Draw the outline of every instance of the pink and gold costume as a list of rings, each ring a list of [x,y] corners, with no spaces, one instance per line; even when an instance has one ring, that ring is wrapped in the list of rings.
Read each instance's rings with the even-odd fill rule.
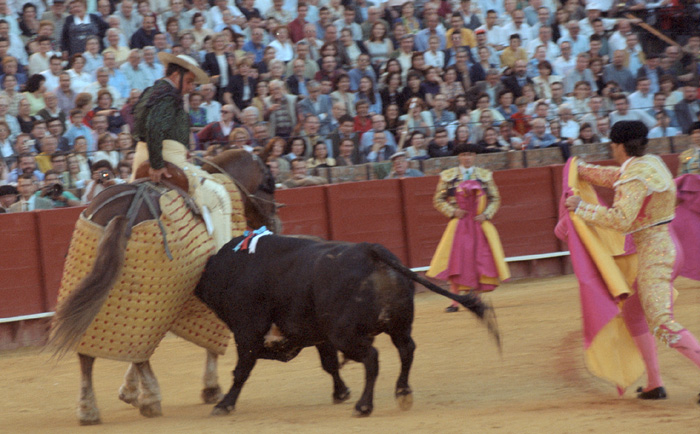
[[[580,177],[592,184],[615,189],[615,199],[611,208],[581,201],[574,214],[588,222],[604,227],[614,229],[624,234],[631,234],[636,246],[639,260],[637,280],[639,297],[648,323],[654,334],[669,345],[677,343],[681,338],[680,334],[684,329],[673,317],[673,292],[672,281],[675,276],[674,271],[678,251],[668,224],[674,218],[676,187],[671,174],[661,159],[653,154],[640,157],[633,157],[620,168],[580,164],[578,170]]]

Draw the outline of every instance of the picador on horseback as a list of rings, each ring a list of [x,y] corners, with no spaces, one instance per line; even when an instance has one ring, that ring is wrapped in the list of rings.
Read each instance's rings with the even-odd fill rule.
[[[226,189],[209,174],[187,161],[187,144],[190,136],[189,117],[183,106],[183,94],[192,93],[195,85],[208,83],[209,79],[205,72],[198,67],[196,61],[188,56],[161,52],[158,57],[165,68],[165,76],[145,91],[135,106],[133,112],[135,121],[133,134],[138,141],[132,173],[136,174],[139,167],[145,160],[150,162],[149,176],[152,182],[159,183],[162,177],[170,179],[171,175],[165,165],[166,160],[184,170],[189,182],[191,193],[202,213],[219,249],[230,239],[230,225],[231,203]]]
[[[78,411],[80,423],[86,425],[101,423],[92,384],[92,368],[95,358],[101,357],[131,363],[119,392],[120,399],[137,407],[144,416],[161,416],[159,387],[148,360],[166,333],[171,332],[206,349],[207,359],[202,396],[205,402],[216,402],[220,394],[215,359],[224,352],[231,336],[225,325],[193,293],[208,258],[233,237],[241,235],[246,228],[277,227],[271,178],[260,159],[242,150],[228,150],[209,161],[201,169],[188,161],[189,119],[183,107],[183,94],[193,91],[195,84],[208,82],[208,77],[189,56],[160,53],[159,57],[166,69],[166,76],[144,92],[134,109],[135,123],[134,134],[139,139],[134,165],[135,181],[106,189],[93,200],[77,221],[64,267],[50,342],[60,356],[74,349],[79,356],[82,377]]]

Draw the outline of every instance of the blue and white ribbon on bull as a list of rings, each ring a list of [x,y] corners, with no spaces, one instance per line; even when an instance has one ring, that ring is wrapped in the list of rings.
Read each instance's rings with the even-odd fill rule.
[[[255,252],[258,241],[261,237],[274,234],[265,227],[267,226],[263,226],[253,231],[247,230],[243,233],[244,239],[236,245],[233,250],[237,252],[240,250],[248,250],[249,254],[254,254]]]

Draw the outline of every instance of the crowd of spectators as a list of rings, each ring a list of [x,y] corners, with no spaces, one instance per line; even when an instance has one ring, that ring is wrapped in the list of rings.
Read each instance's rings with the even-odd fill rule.
[[[390,177],[417,176],[406,164],[407,160],[449,156],[457,143],[473,143],[483,152],[513,151],[556,146],[566,158],[574,145],[607,141],[611,126],[620,120],[642,120],[653,138],[686,134],[700,111],[698,96],[700,35],[672,35],[678,43],[659,48],[647,43],[640,28],[646,21],[668,31],[679,14],[672,1],[628,0],[621,5],[608,0],[393,0],[380,3],[366,0],[191,0],[0,0],[0,185],[5,185],[0,211],[86,203],[105,186],[129,179],[134,151],[132,107],[144,90],[164,75],[158,52],[190,55],[210,76],[212,81],[184,98],[191,122],[190,150],[209,158],[227,148],[240,148],[262,155],[282,184],[290,187],[324,181],[309,175],[317,168],[393,160]],[[698,24],[695,5],[684,15]],[[630,18],[633,11],[647,11],[641,18]],[[20,205],[6,204],[13,195]]]

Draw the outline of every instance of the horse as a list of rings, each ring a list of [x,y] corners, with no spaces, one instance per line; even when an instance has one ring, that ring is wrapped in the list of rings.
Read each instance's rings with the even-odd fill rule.
[[[120,399],[139,408],[141,414],[148,418],[162,415],[159,385],[148,360],[164,335],[169,331],[208,349],[203,396],[205,402],[215,402],[221,395],[216,376],[216,358],[226,347],[231,335],[217,317],[195,298],[193,292],[207,260],[215,251],[213,240],[207,234],[206,225],[187,193],[188,185],[185,177],[184,185],[157,186],[143,181],[107,188],[94,199],[77,221],[64,269],[58,303],[49,343],[60,357],[77,348],[81,373],[81,382],[78,412],[80,425],[101,424],[92,384],[92,369],[96,356],[131,362],[119,394]],[[233,202],[243,210],[244,217],[234,211],[232,215],[232,235],[240,235],[244,225],[256,229],[264,225],[275,231],[280,229],[273,198],[274,182],[260,159],[242,150],[229,150],[212,159],[202,168],[226,185]],[[135,269],[143,263],[152,268]],[[171,172],[179,172],[178,168],[171,166]]]

